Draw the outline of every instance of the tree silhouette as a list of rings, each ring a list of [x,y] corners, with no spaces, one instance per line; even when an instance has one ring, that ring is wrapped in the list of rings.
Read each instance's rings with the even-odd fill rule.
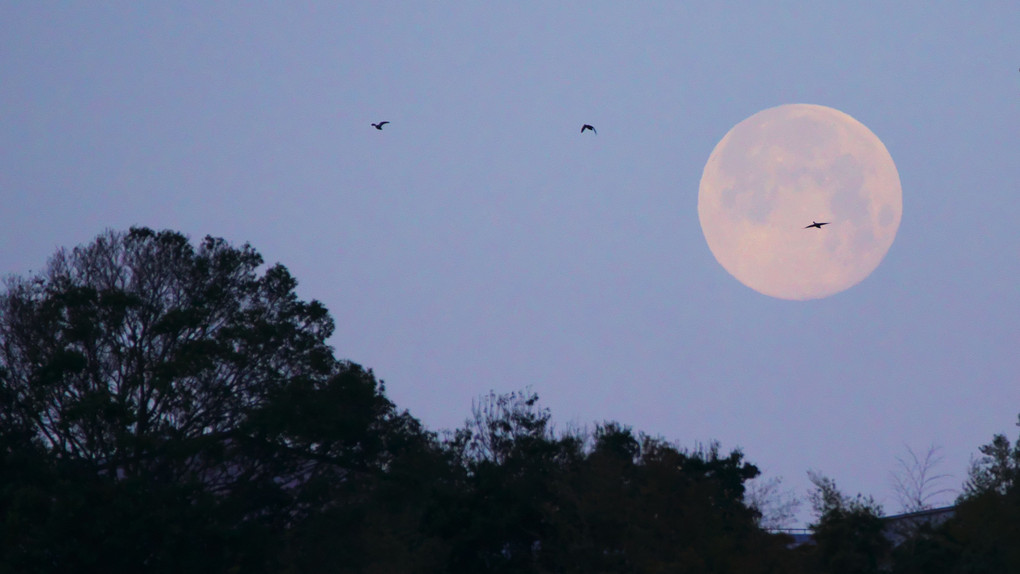
[[[845,496],[837,487],[835,481],[816,472],[810,472],[809,477],[815,488],[810,498],[818,521],[812,524],[813,538],[817,545],[817,562],[821,571],[831,574],[864,574],[878,572],[880,567],[887,558],[891,545],[883,533],[882,508],[871,498],[859,494],[853,497]]]
[[[938,473],[936,469],[942,462],[944,458],[940,452],[942,448],[932,444],[922,456],[918,456],[909,446],[905,447],[907,452],[906,456],[897,456],[897,469],[891,474],[894,490],[899,501],[903,512],[915,512],[933,508],[932,503],[941,496],[953,492],[951,488],[941,487],[941,483],[951,475],[943,473]]]
[[[409,417],[396,412],[372,374],[351,363],[335,359],[327,342],[334,325],[321,303],[300,301],[294,293],[296,282],[281,264],[261,270],[263,259],[251,246],[234,247],[209,236],[196,248],[180,233],[133,227],[128,233],[108,231],[86,246],[56,252],[45,271],[33,278],[9,278],[0,299],[0,440],[5,461],[0,520],[5,520],[0,565],[17,570],[78,571],[102,568],[117,571],[267,571],[279,558],[284,531],[342,500],[337,491],[367,484],[391,465],[398,446],[422,434]]]
[[[982,445],[979,449],[983,456],[972,463],[963,491],[962,498],[968,498],[987,493],[993,493],[1004,494],[1020,482],[1020,438],[1012,446],[1007,436],[997,433],[990,444]],[[1016,426],[1020,426],[1019,420]]]

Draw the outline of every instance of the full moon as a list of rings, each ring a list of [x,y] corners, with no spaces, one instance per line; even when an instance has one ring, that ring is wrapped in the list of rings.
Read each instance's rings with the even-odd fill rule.
[[[720,264],[741,283],[763,294],[787,300],[806,300],[826,297],[844,291],[865,279],[880,263],[895,239],[902,215],[902,192],[897,169],[885,146],[866,126],[839,110],[817,105],[789,104],[760,111],[733,127],[714,148],[704,169],[699,189],[698,208],[700,223],[709,248]],[[828,225],[805,228],[816,222]]]

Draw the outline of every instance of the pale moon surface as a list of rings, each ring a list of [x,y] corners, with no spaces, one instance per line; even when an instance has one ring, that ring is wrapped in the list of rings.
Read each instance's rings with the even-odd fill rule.
[[[715,147],[703,171],[698,198],[699,219],[710,250],[722,266],[743,284],[764,294],[782,299],[805,300],[831,296],[861,282],[878,266],[894,241],[902,216],[902,193],[897,169],[885,146],[867,127],[843,112],[820,105],[792,104],[765,109],[733,127]],[[819,229],[803,229],[814,221],[831,223]]]

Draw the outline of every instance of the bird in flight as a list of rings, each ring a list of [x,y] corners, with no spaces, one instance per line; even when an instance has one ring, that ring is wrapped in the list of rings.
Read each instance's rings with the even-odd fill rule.
[[[375,123],[370,124],[378,130],[382,130],[384,125],[385,125],[391,122],[387,121],[381,121],[383,122]]]
[[[596,130],[592,125],[588,124],[584,124],[581,129],[581,133],[583,134],[585,130],[590,130],[597,135],[597,131]]]
[[[806,226],[804,229],[815,228],[821,229],[821,227],[830,223],[831,222],[823,222],[819,223],[813,221],[811,225]]]

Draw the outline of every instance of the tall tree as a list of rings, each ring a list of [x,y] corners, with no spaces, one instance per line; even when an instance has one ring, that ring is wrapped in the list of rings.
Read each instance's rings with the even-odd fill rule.
[[[272,569],[283,531],[336,500],[336,492],[388,467],[401,440],[421,433],[409,416],[397,413],[370,371],[335,358],[327,340],[335,327],[323,304],[298,299],[295,280],[281,264],[263,268],[263,258],[248,244],[238,248],[209,236],[196,247],[177,232],[134,228],[127,232],[105,232],[87,245],[55,253],[44,272],[29,278],[10,277],[0,298],[0,441],[6,461],[32,459],[0,494],[9,536],[3,536],[2,560],[38,571],[106,568],[115,570],[220,571],[233,567],[251,571]]]
[[[991,443],[978,447],[983,456],[972,463],[961,497],[964,499],[988,493],[1004,494],[1020,483],[1020,437],[1013,445],[1004,434],[995,434]],[[1020,415],[1016,425],[1020,427]]]

